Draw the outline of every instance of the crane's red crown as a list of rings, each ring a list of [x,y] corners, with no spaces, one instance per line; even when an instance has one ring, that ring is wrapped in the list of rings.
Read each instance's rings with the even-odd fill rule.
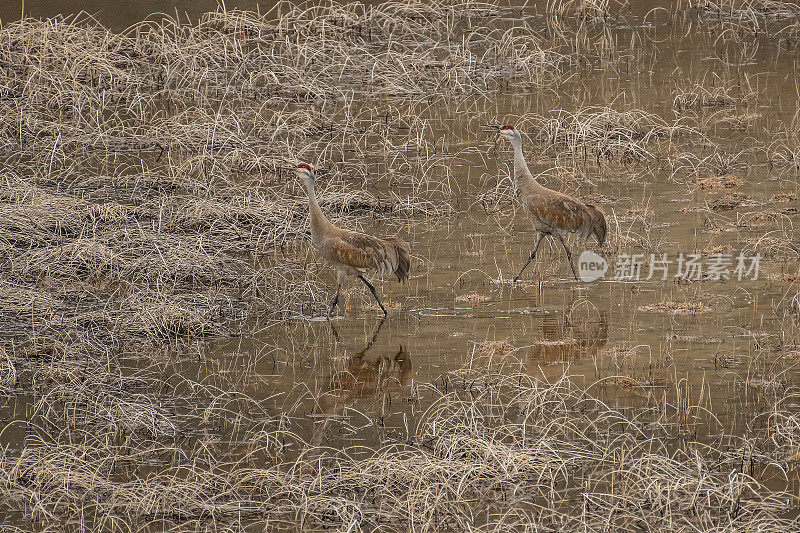
[[[305,169],[309,171],[312,171],[312,169],[310,165],[306,163],[302,163],[298,164],[297,168],[301,168]]]
[[[503,126],[502,125],[501,130],[513,130],[514,128],[514,126],[510,124],[507,124]]]

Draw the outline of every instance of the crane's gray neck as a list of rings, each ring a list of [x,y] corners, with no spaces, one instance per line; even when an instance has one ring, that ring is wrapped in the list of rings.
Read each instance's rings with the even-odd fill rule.
[[[306,177],[302,180],[306,189],[308,197],[309,205],[310,224],[312,236],[312,240],[316,241],[321,235],[325,228],[331,224],[320,208],[315,190],[313,179]]]
[[[315,190],[314,181],[313,179],[307,177],[303,177],[302,182],[307,192],[309,203],[309,207],[312,209],[319,209],[319,206]]]
[[[522,147],[522,137],[518,134],[510,140],[514,149],[514,176],[519,184],[534,185],[539,185],[533,177],[529,170],[528,166],[524,157]]]

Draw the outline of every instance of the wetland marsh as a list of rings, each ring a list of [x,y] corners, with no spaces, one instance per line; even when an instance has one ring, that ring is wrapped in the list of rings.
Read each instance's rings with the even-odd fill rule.
[[[800,238],[794,224],[800,222],[800,4],[762,0],[688,0],[632,3],[598,0],[547,1],[513,5],[469,1],[234,5],[187,15],[99,11],[95,16],[41,12],[17,21],[0,11],[0,522],[10,531],[112,530],[571,531],[800,531]],[[595,204],[605,212],[609,229],[604,247],[573,241],[574,251],[595,250],[609,265],[604,279],[575,282],[560,247],[548,242],[517,284],[511,281],[534,246],[535,234],[515,201],[511,148],[486,126],[510,123],[522,131],[528,166],[543,184]],[[336,225],[377,235],[399,235],[412,246],[411,271],[406,284],[372,278],[390,315],[385,319],[366,288],[353,279],[344,287],[337,318],[324,320],[336,287],[333,272],[310,244],[306,193],[292,171],[299,161],[314,164],[321,207]],[[758,272],[735,273],[739,255],[758,259]],[[634,256],[643,261],[638,276],[616,276]],[[704,269],[690,276],[677,265],[691,254]],[[722,278],[708,268],[729,260]]]

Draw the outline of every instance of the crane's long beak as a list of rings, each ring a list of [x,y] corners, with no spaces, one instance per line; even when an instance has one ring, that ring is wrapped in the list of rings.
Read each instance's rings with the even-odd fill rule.
[[[493,124],[483,124],[483,131],[487,133],[495,133],[494,140],[494,144],[495,154],[497,151],[497,145],[499,138],[499,134],[501,130],[501,126]]]

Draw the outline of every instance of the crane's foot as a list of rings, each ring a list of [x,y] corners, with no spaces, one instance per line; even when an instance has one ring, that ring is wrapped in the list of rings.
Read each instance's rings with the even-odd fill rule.
[[[575,270],[574,265],[570,256],[570,264],[573,275],[576,282],[579,282],[580,280]]]
[[[327,315],[327,320],[330,321],[335,310],[336,306],[337,306],[340,294],[341,284],[337,285],[337,290],[334,298],[329,308]]]
[[[540,233],[536,245],[534,249],[531,253],[528,259],[518,274],[514,277],[513,282],[516,283],[521,276],[524,271],[535,258],[542,241],[545,235],[546,234]]]
[[[379,300],[377,296],[376,295],[376,300],[379,306],[383,312],[383,319],[380,320],[382,320],[389,316],[387,311],[380,300]]]

